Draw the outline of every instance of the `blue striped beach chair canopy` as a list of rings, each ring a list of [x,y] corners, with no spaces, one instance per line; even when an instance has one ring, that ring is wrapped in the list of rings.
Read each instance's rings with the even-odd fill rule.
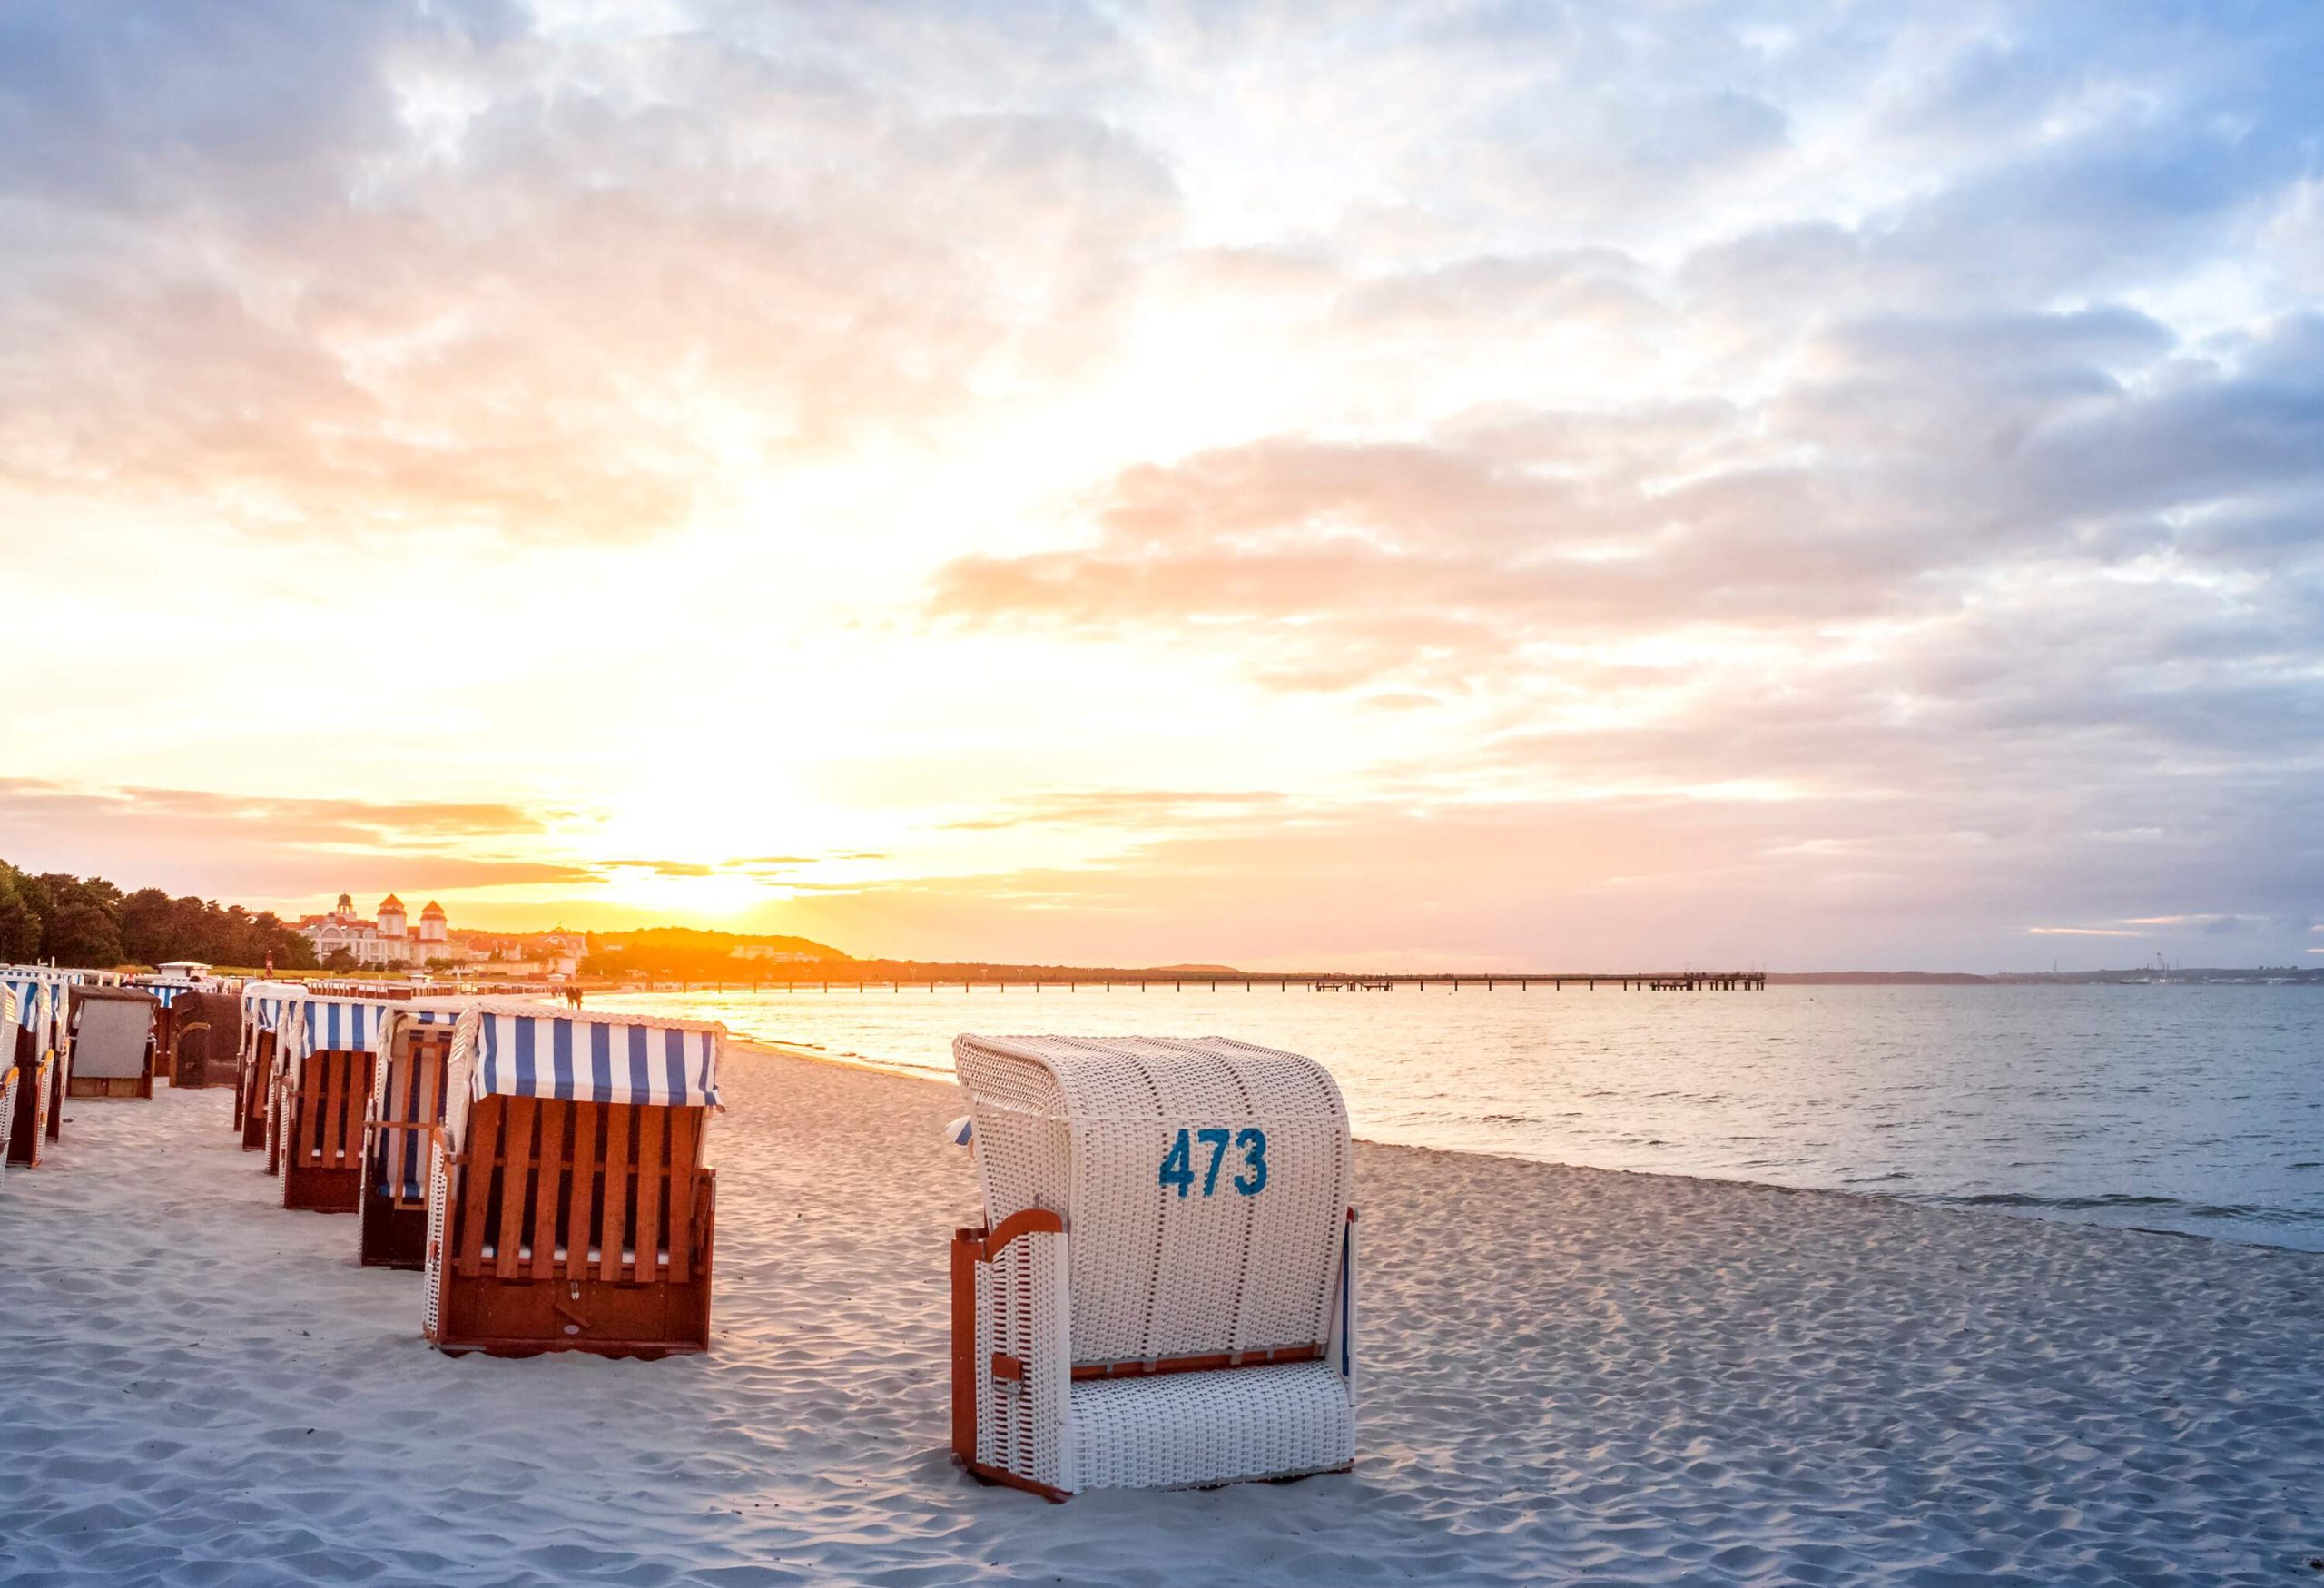
[[[292,1006],[287,1006],[282,1021],[285,1034],[277,1041],[277,1069],[286,1073],[301,1073],[304,1059],[314,1052],[351,1051],[378,1055],[389,1017],[411,1009],[411,1001],[381,1000],[338,995],[320,995],[310,991]],[[462,1009],[457,1004],[448,1010],[427,1011],[433,1016],[454,1023]]]
[[[457,1150],[474,1100],[492,1095],[608,1103],[716,1108],[717,1070],[726,1030],[722,1024],[634,1014],[586,1012],[496,1001],[471,1008],[456,1031],[447,1089],[446,1120]]]
[[[408,1047],[399,1058],[396,1052],[397,1038],[407,1030],[456,1028],[459,1018],[478,1004],[477,997],[413,999],[392,1003],[386,1009],[378,1040],[372,1091],[367,1106],[367,1119],[374,1123],[436,1125],[443,1122],[446,1075],[413,1060]],[[416,1203],[424,1194],[428,1161],[426,1138],[410,1129],[396,1129],[381,1132],[381,1149],[374,1157],[375,1189],[380,1194]]]
[[[388,1005],[387,1015],[408,1017],[412,1023],[422,1026],[456,1025],[460,1015],[478,1006],[478,1000],[473,997],[438,997],[398,1001]]]
[[[14,966],[0,967],[0,983],[13,990],[16,1009],[15,1023],[35,1033],[35,1047],[44,1051],[53,1045],[56,1027],[61,1020],[69,982],[58,972],[48,967]]]
[[[207,990],[202,986],[189,979],[179,977],[151,976],[133,979],[128,984],[149,994],[162,1007],[170,1007],[186,994]]]
[[[398,1006],[394,1001],[340,996],[320,996],[310,993],[301,1000],[294,1023],[298,1048],[303,1052],[348,1050],[375,1052],[384,1019]]]
[[[301,1000],[303,1051],[357,1050],[377,1053],[381,1050],[393,1021],[401,1018],[419,1025],[457,1025],[460,1016],[479,1005],[474,996],[402,1000],[378,1000],[310,992]],[[523,1004],[524,1009],[546,1011],[550,1006]]]
[[[307,999],[308,991],[302,983],[269,980],[249,981],[242,988],[241,997],[244,1024],[261,1030],[278,1032],[281,1030],[284,1010]]]

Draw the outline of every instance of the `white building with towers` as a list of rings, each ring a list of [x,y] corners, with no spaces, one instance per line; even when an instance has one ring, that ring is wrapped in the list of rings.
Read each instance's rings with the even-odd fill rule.
[[[421,910],[417,932],[410,931],[405,905],[392,893],[381,902],[374,917],[366,920],[354,910],[350,894],[342,893],[331,912],[301,918],[295,928],[310,942],[319,962],[327,962],[331,954],[344,949],[360,967],[423,966],[431,959],[464,959],[464,951],[448,939],[448,917],[439,903],[431,901]]]

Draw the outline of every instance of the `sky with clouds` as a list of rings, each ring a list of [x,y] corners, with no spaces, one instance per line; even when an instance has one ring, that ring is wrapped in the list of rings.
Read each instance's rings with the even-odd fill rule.
[[[0,857],[291,910],[351,892],[443,897],[458,925],[694,923],[812,933],[860,953],[1111,962],[1558,968],[1669,963],[1955,968],[2320,962],[2324,932],[2324,14],[2307,5],[1079,5],[123,3],[0,11]]]

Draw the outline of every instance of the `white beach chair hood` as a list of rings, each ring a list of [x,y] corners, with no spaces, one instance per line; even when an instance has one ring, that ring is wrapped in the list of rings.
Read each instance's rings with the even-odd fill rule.
[[[1345,1104],[1330,1073],[1311,1059],[1226,1039],[963,1036],[953,1044],[991,1230],[1032,1209],[1060,1215],[1064,1229],[1019,1237],[980,1267],[980,1461],[1056,1490],[1212,1484],[1344,1467],[1353,1459],[1354,1382],[1349,1220],[1352,1151]],[[1029,1306],[990,1305],[1014,1295]]]

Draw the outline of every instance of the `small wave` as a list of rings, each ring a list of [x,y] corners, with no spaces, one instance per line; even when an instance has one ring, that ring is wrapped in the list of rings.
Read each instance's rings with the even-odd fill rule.
[[[2309,1226],[2324,1223],[2324,1213],[2259,1204],[2220,1204],[2191,1202],[2166,1196],[2116,1194],[2050,1197],[2021,1192],[1993,1192],[1927,1198],[1938,1204],[1966,1208],[1999,1208],[2053,1210],[2063,1212],[2096,1212],[2165,1208],[2188,1220],[2281,1227]]]
[[[1971,1193],[1935,1199],[1945,1204],[1965,1207],[1997,1207],[2045,1208],[2074,1211],[2185,1206],[2180,1199],[2169,1197],[2121,1194],[2055,1197],[2019,1192]]]

